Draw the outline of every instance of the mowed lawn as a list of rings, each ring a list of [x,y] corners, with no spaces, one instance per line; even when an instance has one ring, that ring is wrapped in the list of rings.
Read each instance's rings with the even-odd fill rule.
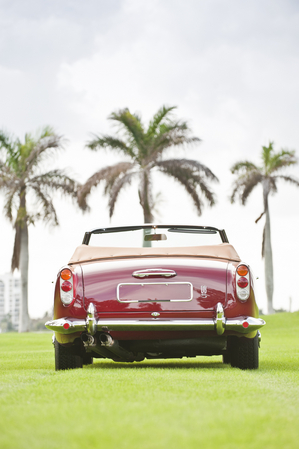
[[[274,448],[299,448],[299,313],[291,313],[284,313],[266,317],[267,325],[262,333],[262,343],[260,353],[260,369],[256,371],[243,371],[222,364],[221,357],[200,357],[193,359],[154,361],[126,364],[95,360],[94,365],[82,369],[59,372],[54,372],[54,354],[50,333],[0,334],[0,449],[95,448],[141,448],[225,448],[229,449]]]

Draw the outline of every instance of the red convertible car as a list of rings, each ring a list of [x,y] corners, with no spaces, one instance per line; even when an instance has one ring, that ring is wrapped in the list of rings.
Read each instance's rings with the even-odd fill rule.
[[[228,240],[224,230],[204,226],[160,225],[146,224],[138,226],[99,228],[85,233],[82,245],[77,248],[68,264],[58,272],[55,290],[54,309],[54,320],[46,322],[46,327],[54,331],[55,361],[56,370],[79,368],[83,365],[92,363],[93,358],[107,358],[119,362],[137,362],[146,359],[159,359],[219,355],[223,355],[223,362],[242,369],[257,369],[260,338],[259,330],[265,323],[259,316],[255,299],[253,275],[248,264],[244,263]]]

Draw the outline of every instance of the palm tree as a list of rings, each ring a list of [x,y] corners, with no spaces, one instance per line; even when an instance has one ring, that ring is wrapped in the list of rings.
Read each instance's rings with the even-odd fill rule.
[[[109,214],[111,219],[118,196],[122,188],[130,184],[134,178],[138,179],[139,186],[138,191],[140,204],[143,210],[144,222],[149,223],[153,221],[153,214],[154,204],[152,192],[152,170],[155,169],[177,180],[186,190],[193,200],[199,216],[202,212],[203,202],[199,190],[211,206],[215,203],[214,195],[208,185],[207,180],[218,181],[216,177],[209,168],[195,160],[183,159],[173,159],[163,160],[162,157],[166,150],[170,148],[200,142],[199,138],[190,136],[190,130],[186,122],[171,119],[171,112],[176,108],[162,106],[154,116],[146,131],[138,114],[131,114],[128,109],[120,110],[111,114],[109,119],[117,123],[124,134],[122,138],[107,135],[97,136],[88,143],[87,147],[94,151],[103,148],[118,151],[131,159],[101,169],[89,178],[79,191],[78,196],[79,205],[85,211],[88,207],[86,200],[92,189],[104,180],[105,185],[105,193],[109,198]]]
[[[28,264],[29,260],[28,241],[28,226],[40,219],[54,225],[59,225],[55,209],[50,194],[56,191],[76,197],[76,186],[74,181],[60,170],[53,170],[42,173],[40,169],[46,158],[56,150],[62,148],[62,138],[56,134],[51,128],[45,127],[35,136],[26,133],[24,143],[18,139],[14,139],[4,132],[0,132],[0,190],[4,190],[5,198],[4,212],[6,216],[13,225],[15,230],[15,239],[11,267],[12,271],[19,268],[21,273],[22,296],[20,312],[19,332],[29,331],[28,296]],[[28,210],[27,202],[30,198],[35,201],[33,213]]]
[[[274,285],[273,280],[273,268],[271,240],[270,219],[268,198],[270,193],[277,193],[277,180],[283,180],[299,186],[299,181],[293,177],[280,174],[276,174],[286,167],[296,164],[297,160],[295,156],[295,151],[282,150],[275,153],[273,147],[274,143],[270,142],[268,147],[263,146],[261,156],[263,165],[259,167],[248,161],[239,162],[233,165],[231,169],[232,173],[238,175],[234,183],[231,198],[232,204],[235,200],[236,196],[240,199],[242,205],[245,205],[248,198],[253,189],[260,183],[263,189],[263,198],[264,210],[261,215],[257,218],[256,223],[261,219],[264,214],[266,218],[263,234],[262,249],[262,256],[265,262],[265,279],[268,313],[273,313],[274,311],[272,302]]]

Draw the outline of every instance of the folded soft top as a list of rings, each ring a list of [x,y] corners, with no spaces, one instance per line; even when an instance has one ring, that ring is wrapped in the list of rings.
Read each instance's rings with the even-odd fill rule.
[[[227,243],[221,243],[223,244],[205,246],[185,247],[156,248],[150,247],[139,248],[129,247],[98,247],[86,245],[81,245],[77,247],[69,262],[71,264],[85,263],[105,259],[113,259],[158,257],[188,257],[211,258],[240,262],[241,260],[233,246]]]

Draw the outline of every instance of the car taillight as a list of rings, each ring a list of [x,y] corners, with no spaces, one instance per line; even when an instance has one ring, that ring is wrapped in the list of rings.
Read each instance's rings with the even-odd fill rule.
[[[237,281],[237,285],[241,288],[243,289],[244,288],[248,286],[248,280],[247,278],[242,276],[243,277],[240,277]]]
[[[72,288],[72,284],[70,282],[66,281],[64,281],[61,285],[61,289],[65,292],[69,292]]]
[[[63,269],[60,273],[60,296],[62,303],[66,306],[70,305],[73,301],[74,297],[73,286],[73,274],[71,270],[67,268]]]
[[[71,270],[67,269],[65,269],[61,271],[60,275],[62,279],[66,281],[70,279],[71,279],[72,275],[72,274]]]
[[[249,271],[247,266],[245,265],[239,265],[237,269],[237,272],[239,276],[245,276],[248,274],[248,270]]]
[[[248,266],[242,264],[237,267],[236,272],[236,289],[237,295],[240,300],[241,301],[245,301],[249,298],[250,292],[250,285],[249,270]]]

